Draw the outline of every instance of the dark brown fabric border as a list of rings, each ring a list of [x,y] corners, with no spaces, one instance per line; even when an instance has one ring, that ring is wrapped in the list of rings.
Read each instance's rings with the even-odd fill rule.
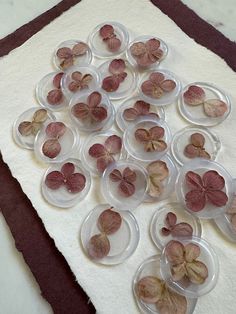
[[[179,0],[151,0],[151,2],[172,19],[189,37],[193,38],[196,42],[212,51],[224,59],[227,64],[236,72],[236,43],[231,41],[220,32],[211,25],[197,15],[194,11],[189,8]]]

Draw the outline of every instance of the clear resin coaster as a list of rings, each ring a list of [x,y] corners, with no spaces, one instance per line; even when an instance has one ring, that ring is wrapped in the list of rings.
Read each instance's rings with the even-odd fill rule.
[[[230,113],[231,109],[231,103],[229,97],[221,90],[217,87],[212,84],[201,82],[196,82],[188,85],[184,87],[179,98],[179,109],[182,116],[188,121],[194,124],[205,126],[213,126],[218,124],[222,122],[227,118]]]
[[[36,135],[43,126],[45,124],[49,122],[47,121],[51,121],[55,120],[55,116],[48,110],[37,107],[34,107],[27,110],[20,115],[15,121],[13,125],[13,137],[15,142],[20,146],[24,148],[32,150],[34,149],[34,145],[35,137]]]
[[[173,156],[178,163],[181,166],[192,159],[199,157],[201,158],[215,160],[220,149],[221,143],[219,139],[216,135],[206,128],[202,127],[188,126],[174,134],[173,139],[171,145],[171,152]]]
[[[124,142],[124,146],[128,154],[134,158],[141,161],[154,161],[160,158],[166,154],[169,148],[171,140],[171,132],[166,122],[160,119],[147,117],[137,119],[135,123],[129,126],[125,131],[123,140]]]
[[[147,102],[150,102],[157,106],[163,106],[175,103],[181,90],[181,81],[177,78],[175,74],[169,71],[156,68],[151,71],[145,72],[140,81],[138,87],[141,98]]]
[[[43,162],[50,163],[57,163],[62,162],[69,158],[75,151],[79,150],[79,146],[80,138],[75,128],[60,121],[53,121],[55,122],[50,122],[44,125],[44,126],[36,136],[34,146],[34,151],[36,158]]]
[[[168,52],[168,48],[165,42],[162,40],[154,36],[139,36],[129,44],[127,52],[127,57],[131,64],[136,66],[143,70],[149,68],[149,69],[157,66],[166,57]]]
[[[92,59],[92,53],[89,47],[85,42],[77,40],[68,40],[59,44],[54,53],[53,58],[53,62],[56,67],[60,69],[65,70],[74,65],[85,64],[90,64]]]
[[[66,71],[61,83],[63,92],[69,101],[76,93],[80,93],[85,91],[89,89],[91,90],[95,90],[100,85],[101,79],[99,72],[98,72],[96,67],[92,66],[93,65],[79,64],[81,65],[71,67]]]
[[[87,195],[90,189],[91,185],[91,180],[90,173],[84,168],[79,160],[75,159],[68,159],[62,163],[54,164],[47,169],[42,180],[42,193],[45,199],[51,204],[58,207],[64,208],[68,208],[76,205],[80,203]]]
[[[123,54],[126,50],[128,45],[129,39],[129,34],[126,28],[122,24],[115,22],[105,22],[100,24],[93,30],[89,36],[89,43],[91,48],[94,55],[101,58],[105,58],[114,57]]]
[[[139,229],[136,219],[129,211],[125,211],[121,212],[107,204],[103,204],[95,207],[87,216],[82,224],[80,236],[81,243],[85,253],[92,261],[105,265],[113,265],[122,263],[132,255],[136,249],[140,238]]]
[[[101,89],[106,92],[110,99],[120,99],[132,94],[137,87],[137,83],[138,75],[136,71],[130,64],[130,63],[123,59],[114,59],[107,61],[100,66],[99,69],[102,79]]]
[[[115,111],[113,106],[106,94],[105,94],[99,90],[89,90],[79,94],[75,94],[72,98],[69,105],[69,114],[71,119],[80,131],[90,133],[109,129],[112,125],[115,118]]]
[[[182,238],[179,237],[172,240],[166,245],[162,252],[161,258],[160,269],[162,276],[170,288],[184,296],[191,298],[196,298],[210,292],[215,286],[217,282],[219,274],[219,263],[218,258],[215,252],[208,242],[207,242],[201,238],[196,237]]]
[[[160,255],[156,255],[150,257],[143,261],[135,273],[132,285],[134,297],[139,309],[141,313],[146,314],[172,314],[176,313],[187,314],[193,314],[197,301],[197,299],[189,298],[185,296],[179,294],[168,287],[161,274],[160,269]]]
[[[122,136],[118,133],[110,130],[106,132],[99,132],[91,135],[85,140],[80,152],[82,161],[86,168],[90,171],[95,175],[101,175],[107,167],[109,165],[113,162],[119,160],[120,158],[122,147]]]
[[[153,217],[151,221],[150,228],[150,232],[152,239],[154,243],[158,249],[162,250],[165,245],[174,238],[178,236],[185,237],[194,236],[201,237],[202,232],[201,223],[199,219],[191,214],[185,210],[181,204],[176,202],[174,203],[167,203],[158,208]]]
[[[139,164],[133,161],[129,160],[120,160],[113,163],[107,167],[103,174],[102,178],[101,187],[102,193],[104,197],[111,205],[120,210],[132,210],[136,208],[144,200],[147,188],[147,175],[145,169]]]
[[[226,212],[231,206],[233,201],[234,191],[233,179],[223,166],[216,162],[200,158],[197,158],[187,163],[180,169],[176,183],[176,192],[179,202],[191,213],[201,218],[209,219],[214,218]]]
[[[119,128],[124,132],[129,126],[129,125],[134,124],[137,119],[144,116],[159,118],[163,120],[165,120],[165,112],[163,108],[162,107],[158,107],[150,103],[148,103],[144,101],[138,96],[134,97],[132,97],[127,99],[118,107],[116,115],[116,121]]]
[[[56,71],[58,72],[54,72],[50,73],[42,78],[39,82],[36,87],[36,97],[40,105],[52,111],[57,111],[61,110],[67,106],[68,105],[68,101],[65,96],[65,94],[61,87],[61,83],[64,72],[60,71]]]

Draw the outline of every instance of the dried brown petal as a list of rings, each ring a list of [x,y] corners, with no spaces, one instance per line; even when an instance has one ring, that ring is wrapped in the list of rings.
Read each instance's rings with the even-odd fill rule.
[[[110,250],[110,244],[109,240],[105,234],[98,234],[93,236],[92,236],[88,243],[87,249],[88,253],[89,256],[93,259],[101,259],[108,255]]]
[[[176,225],[177,220],[177,216],[172,212],[168,212],[166,216],[165,222],[168,227],[174,227],[175,223]]]
[[[163,295],[163,296],[156,304],[157,309],[159,314],[186,314],[187,312],[187,300],[185,296],[180,295],[173,291],[167,288],[164,289],[166,289],[164,294]]]
[[[55,190],[61,187],[64,183],[64,177],[62,173],[58,171],[52,171],[46,176],[45,183],[47,187],[53,190]]]
[[[53,159],[54,158],[59,155],[59,154],[61,150],[61,146],[57,139],[49,139],[43,144],[42,149],[43,154],[49,158]]]
[[[98,219],[98,227],[100,231],[106,233],[104,234],[110,235],[118,231],[121,226],[122,220],[122,218],[120,214],[110,209],[105,209],[100,215]]]
[[[60,63],[61,68],[66,69],[72,66],[74,63],[73,57],[69,57],[71,58],[65,59]]]
[[[161,299],[163,287],[162,288],[162,283],[160,279],[156,277],[152,276],[148,276],[143,278],[138,282],[136,287],[138,296],[140,299],[146,303],[154,304],[155,303],[159,300]]]
[[[47,120],[48,116],[47,110],[45,109],[40,109],[36,111],[35,112],[33,116],[33,121],[36,122],[45,122]]]
[[[28,136],[32,134],[32,123],[29,121],[24,121],[20,123],[18,127],[18,129],[19,133],[23,136]]]
[[[144,143],[149,141],[150,140],[150,136],[149,132],[145,129],[137,129],[135,132],[135,139],[139,142],[143,143],[144,141]]]
[[[135,182],[137,178],[136,172],[132,170],[128,167],[126,167],[123,172],[123,179],[127,181],[128,182]]]
[[[88,84],[93,80],[93,76],[90,74],[85,74],[82,79],[82,88],[88,87]]]
[[[56,54],[58,58],[63,59],[68,59],[72,57],[72,50],[70,48],[66,47],[63,47],[58,49]]]
[[[109,176],[110,180],[114,182],[118,182],[122,180],[122,176],[121,172],[117,169],[114,169],[110,174]]]
[[[172,228],[171,233],[173,237],[177,237],[180,236],[178,237],[192,236],[193,232],[193,229],[191,225],[187,223],[182,222],[177,224]]]
[[[201,149],[200,148],[195,146],[192,144],[188,144],[184,149],[184,155],[189,158],[191,159],[194,158],[199,157]]]
[[[133,195],[135,192],[135,188],[134,184],[131,183],[124,180],[122,180],[119,185],[118,188],[121,195],[125,197],[129,197]]]
[[[114,34],[114,29],[112,25],[106,24],[100,28],[99,33],[102,38],[105,39],[112,37]]]
[[[63,94],[61,90],[59,89],[56,89],[49,91],[47,95],[47,99],[48,103],[52,105],[56,105],[60,104],[63,98]]]
[[[61,81],[62,77],[64,74],[65,73],[61,72],[57,74],[56,74],[53,79],[53,84],[56,89],[60,89],[61,87]]]
[[[208,270],[207,266],[203,263],[199,261],[194,261],[190,263],[188,263],[186,264],[186,268],[189,280],[193,283],[198,284],[203,284],[208,276]]]
[[[72,51],[73,55],[78,56],[83,55],[87,52],[88,48],[88,45],[85,43],[81,42],[75,45],[74,46],[72,49]]]
[[[188,89],[183,95],[184,100],[186,104],[194,106],[199,105],[203,103],[206,95],[205,94],[204,89],[198,86],[193,85],[188,88]]]
[[[205,112],[207,116],[214,118],[220,117],[224,115],[227,112],[228,108],[227,104],[224,102],[218,99],[209,99],[205,101],[203,107],[204,105],[204,112]]]
[[[173,265],[177,265],[180,264],[184,262],[184,247],[182,243],[178,241],[172,240],[166,246],[166,248],[165,253],[167,258],[169,262],[175,264]]]
[[[211,158],[210,154],[206,151],[204,150],[206,149],[201,149],[199,152],[199,157],[207,159],[211,159]]]
[[[167,150],[167,145],[165,141],[161,140],[155,140],[157,141],[152,140],[150,141],[146,144],[145,149],[148,152],[154,152],[152,151],[160,152],[165,150],[166,148]]]
[[[120,84],[118,80],[113,76],[109,76],[105,78],[104,78],[102,83],[102,87],[105,91],[109,92],[113,92],[117,90],[119,88],[119,84]]]
[[[193,133],[190,138],[192,144],[197,147],[201,147],[202,148],[204,146],[205,142],[205,138],[202,134],[198,133]]]
[[[62,136],[63,136],[66,131],[66,127],[64,123],[60,122],[52,122],[48,124],[46,128],[46,132],[47,136],[51,137],[52,138],[58,138]]]
[[[197,259],[200,255],[200,247],[197,245],[193,243],[187,243],[189,244],[185,245],[185,259],[186,261],[191,263],[192,262]]]
[[[160,139],[164,137],[165,132],[164,128],[157,126],[153,127],[149,129],[150,136],[152,140],[156,140]]]
[[[120,152],[122,145],[122,140],[119,136],[115,135],[110,135],[106,140],[104,144],[105,147],[110,154],[118,154]]]
[[[167,178],[169,174],[169,170],[166,163],[164,161],[158,160],[157,161],[151,162],[147,167],[148,174],[155,177],[156,178],[161,181]]]
[[[155,197],[156,198],[160,196],[163,192],[164,189],[162,184],[161,181],[160,181],[154,177],[153,176],[149,176],[148,185],[148,193],[151,197]]]
[[[82,73],[78,71],[74,71],[71,75],[71,79],[76,81],[80,82],[83,76],[83,74]]]
[[[124,119],[128,121],[132,121],[137,120],[135,119],[139,116],[139,112],[136,109],[132,108],[128,108],[124,110],[123,115]]]
[[[65,183],[66,186],[68,191],[71,193],[77,193],[81,192],[84,188],[85,187],[86,179],[84,175],[80,173],[74,173],[68,177]]]
[[[73,163],[69,162],[65,163],[61,168],[61,172],[65,177],[66,178],[73,174],[75,170],[75,167]]]
[[[35,135],[38,133],[42,126],[42,123],[40,122],[34,122],[33,120],[32,124],[32,128],[31,132],[34,136]]]
[[[144,43],[142,42],[138,42],[134,43],[130,48],[130,51],[133,56],[138,57],[136,56],[141,56],[146,53],[146,47]]]
[[[174,281],[179,281],[183,279],[184,279],[184,278],[187,274],[185,263],[184,262],[182,263],[171,266],[171,271],[172,277]]]

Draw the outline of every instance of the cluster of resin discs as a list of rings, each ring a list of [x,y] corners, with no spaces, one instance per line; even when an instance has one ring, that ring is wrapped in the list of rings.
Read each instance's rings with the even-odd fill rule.
[[[30,108],[19,116],[13,127],[13,136],[17,144],[24,148],[34,150],[35,157],[42,162],[50,164],[42,179],[42,194],[47,201],[54,206],[65,208],[76,206],[87,196],[91,187],[92,176],[100,176],[102,193],[108,204],[97,205],[88,215],[81,228],[81,241],[84,251],[91,260],[104,265],[121,263],[135,251],[139,241],[139,229],[137,221],[131,211],[143,202],[154,203],[166,199],[175,191],[179,203],[166,204],[155,213],[150,226],[150,231],[153,242],[163,253],[159,256],[153,257],[144,262],[137,271],[133,284],[134,293],[139,307],[144,313],[192,313],[198,296],[208,293],[215,286],[218,274],[217,257],[208,243],[201,238],[201,227],[200,218],[213,218],[218,226],[229,239],[236,241],[236,210],[233,179],[223,166],[215,162],[220,146],[220,139],[208,128],[223,122],[230,114],[231,104],[227,95],[220,89],[212,84],[201,82],[195,82],[183,87],[177,75],[161,67],[161,63],[168,55],[168,46],[163,40],[155,36],[141,36],[131,40],[127,28],[113,21],[100,24],[91,33],[86,42],[79,40],[68,40],[61,43],[54,51],[53,60],[56,70],[42,78],[36,87],[36,97],[40,107]],[[165,106],[175,106],[178,105],[180,114],[193,125],[180,130],[172,136],[170,127],[165,121]],[[115,120],[119,130],[113,128]],[[153,262],[157,269],[153,275]],[[177,252],[179,259],[173,256]]]

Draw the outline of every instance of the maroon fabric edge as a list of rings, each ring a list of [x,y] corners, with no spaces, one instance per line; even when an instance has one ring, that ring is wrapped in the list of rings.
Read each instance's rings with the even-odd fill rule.
[[[226,37],[220,32],[211,25],[201,18],[192,10],[184,4],[179,0],[150,0],[153,4],[159,8],[162,12],[170,17],[189,37],[193,38],[196,42],[212,51],[225,60],[226,63],[236,72],[236,43],[232,41]]]

